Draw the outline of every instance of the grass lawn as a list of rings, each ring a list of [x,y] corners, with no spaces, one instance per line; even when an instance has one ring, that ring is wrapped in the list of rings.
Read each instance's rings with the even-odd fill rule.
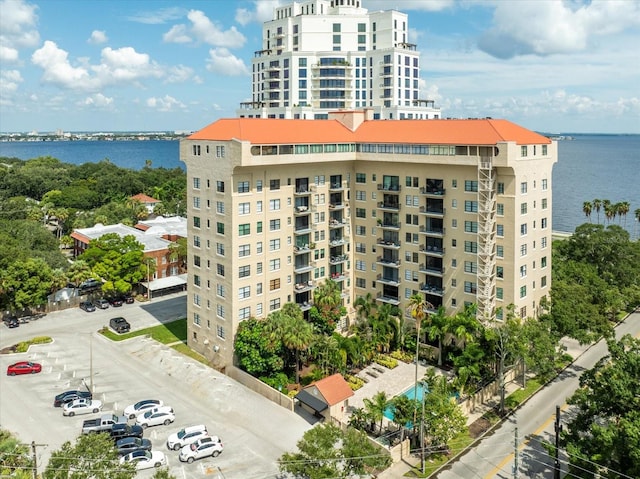
[[[118,334],[105,327],[99,332],[106,337],[114,341],[120,341],[135,337],[147,335],[153,339],[163,344],[169,344],[177,342],[185,343],[187,336],[187,327],[186,318],[171,322],[123,334]]]

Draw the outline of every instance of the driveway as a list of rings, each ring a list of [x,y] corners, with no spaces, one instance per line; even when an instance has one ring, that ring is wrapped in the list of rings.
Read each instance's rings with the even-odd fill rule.
[[[51,453],[68,440],[72,441],[80,434],[82,420],[98,416],[93,414],[71,418],[63,417],[60,409],[52,407],[53,397],[59,392],[93,383],[96,397],[104,402],[104,412],[121,412],[128,405],[145,398],[158,398],[174,408],[177,420],[169,426],[155,426],[144,433],[153,442],[153,448],[166,453],[171,471],[176,477],[191,478],[202,477],[221,471],[227,477],[260,477],[277,474],[277,459],[285,452],[295,450],[296,443],[310,426],[304,419],[262,397],[223,375],[147,338],[136,338],[118,343],[111,342],[96,332],[114,316],[125,316],[136,329],[185,316],[185,295],[180,295],[140,305],[136,304],[89,313],[77,309],[53,313],[35,322],[10,330],[0,324],[0,348],[37,335],[48,335],[55,339],[52,344],[33,346],[26,354],[0,355],[0,427],[16,433],[22,442],[43,444],[37,448],[41,473]],[[189,465],[179,463],[177,452],[167,451],[166,444],[167,435],[183,427],[195,424],[206,424],[210,433],[221,437],[226,450],[218,458],[201,460]],[[36,375],[9,377],[4,373],[8,364],[26,359],[43,363],[43,372]],[[153,475],[149,471],[140,474],[145,477]]]

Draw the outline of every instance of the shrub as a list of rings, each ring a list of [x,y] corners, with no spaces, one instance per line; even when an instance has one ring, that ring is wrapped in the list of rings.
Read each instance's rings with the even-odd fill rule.
[[[376,363],[389,369],[393,369],[398,366],[398,361],[394,358],[390,356],[380,354],[382,355],[377,355],[374,360]]]
[[[354,392],[364,386],[365,382],[364,380],[356,376],[350,375],[345,375],[345,379],[348,383],[350,387]]]
[[[406,351],[398,350],[396,350],[392,352],[391,351],[390,356],[395,359],[406,363],[410,363],[414,360],[414,355]]]

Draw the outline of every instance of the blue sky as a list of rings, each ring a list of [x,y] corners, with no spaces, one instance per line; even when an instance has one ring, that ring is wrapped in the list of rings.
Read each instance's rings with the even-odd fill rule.
[[[240,102],[250,99],[250,63],[254,50],[259,50],[262,22],[272,16],[277,0],[242,1],[222,0],[161,1],[149,0],[0,0],[0,131],[119,131],[196,130],[219,118],[233,117]],[[446,117],[484,117],[505,118],[537,131],[556,132],[640,133],[640,2],[636,0],[495,0],[362,0],[368,10],[398,9],[409,14],[410,40],[421,52],[422,98],[434,99]]]

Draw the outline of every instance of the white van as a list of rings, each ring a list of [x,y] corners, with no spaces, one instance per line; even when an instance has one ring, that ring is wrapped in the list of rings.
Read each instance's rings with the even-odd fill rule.
[[[189,445],[208,435],[207,429],[205,425],[196,425],[194,426],[186,427],[177,432],[170,435],[167,440],[167,445],[168,449],[176,451],[181,449],[184,445]]]

